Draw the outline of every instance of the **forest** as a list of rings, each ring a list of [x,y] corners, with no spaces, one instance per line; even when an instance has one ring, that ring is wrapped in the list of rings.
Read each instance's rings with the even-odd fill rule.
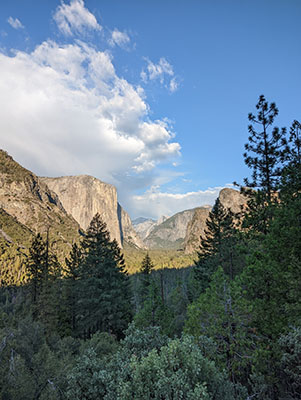
[[[127,265],[116,241],[111,241],[105,224],[97,213],[79,243],[75,243],[64,263],[59,262],[57,256],[51,249],[48,236],[37,234],[32,241],[25,263],[26,280],[14,286],[0,273],[0,400],[132,400],[172,400],[181,399],[194,400],[301,399],[301,165],[301,125],[296,119],[288,129],[275,126],[278,109],[261,95],[253,113],[249,114],[248,135],[243,156],[251,175],[242,182],[236,184],[247,199],[247,205],[236,215],[216,200],[206,224],[206,234],[200,238],[200,247],[193,263],[185,267],[157,269],[149,253],[145,253],[138,273],[129,274],[132,265]]]

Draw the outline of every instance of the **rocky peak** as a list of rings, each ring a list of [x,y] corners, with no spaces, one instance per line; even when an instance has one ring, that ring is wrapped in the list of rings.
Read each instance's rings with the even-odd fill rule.
[[[200,242],[200,236],[204,236],[206,227],[206,221],[208,217],[211,210],[211,207],[206,206],[195,209],[195,213],[191,220],[188,224],[184,244],[184,251],[187,253],[191,253],[199,249]],[[225,208],[229,208],[232,212],[236,214],[241,212],[241,206],[246,205],[246,197],[242,195],[239,191],[229,188],[225,188],[220,191],[219,195],[219,199],[221,203]]]
[[[225,188],[220,191],[219,196],[220,201],[222,205],[226,208],[230,208],[233,213],[237,213],[241,212],[241,206],[245,205],[247,201],[246,197],[240,193],[240,191],[229,188]]]
[[[145,240],[146,245],[150,248],[159,248],[178,249],[183,246],[185,236],[188,223],[191,219],[194,213],[194,209],[190,210],[186,210],[178,213],[169,218],[164,218],[162,223],[155,225],[148,235]]]

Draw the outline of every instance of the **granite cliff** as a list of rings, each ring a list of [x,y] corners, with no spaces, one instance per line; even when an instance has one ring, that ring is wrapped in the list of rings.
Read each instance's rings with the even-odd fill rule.
[[[98,212],[107,226],[111,239],[116,239],[121,248],[125,242],[133,245],[139,248],[144,248],[144,244],[135,231],[133,227],[129,216],[122,208],[118,202],[116,189],[113,185],[105,183],[89,175],[81,175],[77,176],[68,176],[53,178],[40,178],[44,183],[56,193],[66,211],[75,219],[85,231],[95,214]]]
[[[196,209],[195,208],[195,212],[191,220],[188,224],[185,238],[184,243],[184,249],[185,253],[191,253],[199,249],[200,241],[200,236],[203,236],[206,228],[206,220],[212,207],[203,208],[205,207],[201,207]],[[234,214],[241,212],[241,207],[246,205],[246,197],[242,195],[239,191],[229,188],[225,188],[220,191],[219,196],[220,201],[223,206],[230,209]]]
[[[147,219],[143,220],[138,220],[135,226],[136,230],[143,238],[147,246],[151,249],[170,249],[183,250],[187,254],[192,253],[198,249],[200,241],[200,236],[203,235],[206,228],[206,221],[212,206],[203,206],[180,212],[165,220],[162,223]],[[219,194],[219,198],[222,204],[225,208],[230,208],[232,212],[237,213],[241,212],[241,206],[246,205],[246,198],[236,190],[228,188],[223,188]]]
[[[183,245],[186,233],[187,226],[192,217],[194,213],[194,209],[186,210],[178,213],[169,218],[165,219],[162,223],[158,223],[151,228],[150,232],[144,241],[149,248],[154,249],[181,249]]]
[[[197,250],[199,246],[200,242],[200,235],[204,235],[204,231],[206,227],[206,221],[208,217],[212,207],[206,206],[208,207],[200,207],[195,209],[192,217],[187,226],[184,242],[184,249],[185,253],[191,253]]]

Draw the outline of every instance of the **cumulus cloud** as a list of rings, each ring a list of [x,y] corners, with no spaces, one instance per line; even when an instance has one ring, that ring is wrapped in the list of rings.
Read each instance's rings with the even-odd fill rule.
[[[18,51],[11,57],[0,53],[0,130],[3,134],[2,146],[26,167],[41,175],[49,176],[88,173],[120,187],[123,181],[140,177],[143,182],[151,182],[151,171],[160,163],[172,160],[180,154],[180,145],[174,141],[174,135],[167,121],[152,121],[142,88],[134,86],[116,74],[111,55],[104,51],[99,51],[83,42],[78,41],[72,44],[64,45],[48,40],[37,46],[33,52],[29,53]]]
[[[143,82],[146,83],[149,81],[159,81],[161,85],[165,85],[171,92],[175,92],[178,87],[178,83],[175,77],[174,78],[174,73],[172,65],[162,56],[157,64],[153,63],[150,59],[146,59],[147,65],[141,72],[140,76]]]
[[[130,39],[129,35],[125,32],[122,32],[115,28],[113,32],[112,31],[111,36],[108,42],[109,42],[110,46],[114,47],[115,46],[117,45],[123,48],[124,48],[130,43]]]
[[[102,28],[97,21],[95,17],[85,6],[83,0],[71,0],[70,4],[62,3],[57,9],[53,17],[60,31],[67,36],[71,36],[75,33],[80,34],[88,30],[96,30],[100,31]]]
[[[18,18],[14,18],[10,16],[7,21],[14,29],[23,29],[24,27],[20,20]]]
[[[194,192],[189,192],[182,194],[178,194],[162,192],[157,187],[153,187],[148,191],[141,195],[132,196],[130,210],[134,218],[140,216],[145,216],[157,219],[163,215],[170,216],[178,212],[196,207],[208,205],[213,205],[221,189],[226,186],[228,187],[232,185],[227,185],[219,187],[209,188],[206,190],[201,190]]]

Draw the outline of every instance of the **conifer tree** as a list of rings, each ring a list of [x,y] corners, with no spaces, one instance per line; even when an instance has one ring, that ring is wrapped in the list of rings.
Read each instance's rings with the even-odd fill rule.
[[[66,266],[64,270],[65,274],[64,287],[64,299],[65,311],[64,309],[65,317],[65,322],[71,332],[75,335],[76,329],[76,317],[78,313],[78,282],[80,275],[80,267],[83,260],[83,251],[82,247],[77,245],[77,243],[74,243],[71,251],[69,257],[65,261]]]
[[[50,252],[49,245],[49,235],[47,231],[47,237],[45,241],[39,233],[33,239],[25,265],[31,294],[31,299],[33,307],[33,316],[43,321],[47,329],[55,329],[58,321],[58,288],[55,284],[56,279],[60,276],[60,266],[56,256]]]
[[[301,124],[295,119],[290,129],[290,133],[288,141],[287,141],[284,153],[283,158],[286,163],[286,165],[282,172],[281,187],[281,195],[288,195],[288,199],[292,194],[295,195],[300,191],[301,185]]]
[[[79,332],[82,336],[88,337],[97,331],[102,331],[111,332],[120,336],[131,318],[131,295],[128,278],[125,269],[124,260],[116,241],[110,241],[110,237],[105,224],[101,219],[98,213],[92,220],[82,244],[84,252],[84,258],[81,264],[80,270],[79,289],[79,316],[78,320]]]
[[[154,266],[151,259],[149,255],[149,253],[147,253],[141,262],[140,275],[139,274],[140,280],[139,291],[140,303],[143,304],[148,294],[148,289],[150,285],[150,276]]]
[[[286,144],[286,129],[282,128],[281,130],[277,127],[272,128],[275,119],[278,114],[278,110],[275,103],[268,103],[263,95],[261,95],[256,105],[257,115],[249,113],[248,118],[250,122],[248,129],[249,133],[248,142],[245,146],[245,153],[243,154],[245,163],[252,171],[251,179],[245,178],[244,182],[247,187],[240,190],[249,197],[248,206],[248,212],[245,219],[245,227],[252,227],[256,231],[266,234],[268,231],[269,221],[271,220],[273,213],[272,205],[277,198],[274,193],[279,189],[283,156]],[[257,131],[255,125],[259,127]]]
[[[141,265],[140,272],[144,274],[145,275],[149,275],[154,267],[154,266],[149,255],[149,253],[147,253],[143,259]]]
[[[201,236],[201,242],[200,249],[198,252],[198,258],[195,262],[194,277],[198,282],[202,291],[208,287],[213,273],[214,273],[218,266],[222,266],[224,270],[232,279],[235,273],[233,259],[234,246],[236,241],[236,230],[234,222],[234,213],[229,209],[224,208],[218,197],[206,221],[206,228],[204,237]]]
[[[263,190],[266,195],[268,201],[271,201],[273,193],[278,189],[281,175],[281,157],[286,141],[285,137],[287,129],[275,127],[271,131],[270,129],[275,119],[278,114],[278,110],[275,103],[269,104],[262,94],[255,108],[258,110],[257,116],[249,112],[248,118],[251,123],[248,127],[249,135],[249,143],[245,144],[246,151],[243,155],[247,166],[253,170],[252,175],[252,181],[245,177],[244,182],[247,187]],[[256,132],[254,125],[259,125],[259,130]]]

